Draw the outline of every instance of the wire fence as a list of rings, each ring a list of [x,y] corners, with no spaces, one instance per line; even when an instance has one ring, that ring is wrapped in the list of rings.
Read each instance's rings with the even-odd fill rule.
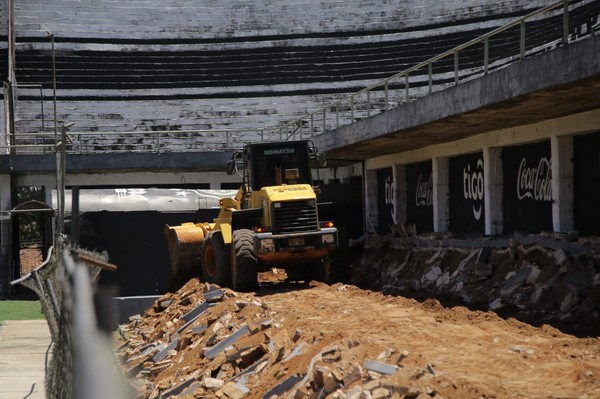
[[[40,299],[42,309],[50,329],[53,350],[46,374],[46,399],[88,398],[110,398],[123,399],[132,397],[122,376],[118,371],[112,344],[111,329],[114,324],[111,317],[115,312],[106,301],[97,300],[103,294],[95,290],[93,284],[102,269],[115,267],[107,263],[106,255],[73,248],[59,236],[44,262],[29,273],[11,283],[24,285],[36,293]],[[103,320],[99,315],[110,315]]]

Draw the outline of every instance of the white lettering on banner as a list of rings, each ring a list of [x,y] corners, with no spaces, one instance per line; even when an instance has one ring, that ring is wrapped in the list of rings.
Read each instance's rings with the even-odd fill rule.
[[[482,212],[482,205],[481,201],[483,200],[484,192],[483,167],[483,160],[478,158],[475,171],[471,172],[471,165],[467,163],[467,169],[463,168],[463,194],[465,199],[469,199],[480,202],[477,207],[477,204],[473,204],[473,213],[476,220],[480,220]]]
[[[522,158],[519,166],[517,178],[517,196],[520,201],[526,198],[532,199],[538,201],[552,201],[551,162],[546,157],[542,157],[539,161],[537,167],[527,167],[525,158]]]
[[[433,186],[432,175],[430,172],[428,181],[423,180],[423,174],[420,174],[417,183],[416,191],[415,196],[415,200],[416,206],[432,206],[432,198],[433,194],[432,190]]]
[[[296,153],[294,148],[281,148],[279,149],[266,149],[264,150],[264,154],[265,156],[274,155],[285,155],[292,154]]]
[[[392,176],[388,176],[385,180],[385,204],[391,206],[391,217],[394,223],[396,223],[395,209],[394,202],[394,197],[393,180]]]

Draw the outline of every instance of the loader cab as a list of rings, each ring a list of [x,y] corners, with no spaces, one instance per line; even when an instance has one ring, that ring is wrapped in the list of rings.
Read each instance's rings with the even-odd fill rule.
[[[276,186],[284,184],[308,184],[312,185],[312,177],[311,173],[308,142],[304,141],[293,141],[295,142],[271,143],[265,143],[247,146],[245,155],[249,171],[249,182],[251,190],[259,190],[263,187],[270,186]]]
[[[246,145],[243,151],[234,154],[231,161],[227,165],[227,174],[233,174],[240,165],[244,183],[252,192],[267,186],[272,186],[298,184],[307,184],[312,185],[311,158],[316,159],[319,165],[323,166],[325,161],[322,154],[317,154],[316,150],[310,141],[291,141],[286,142],[251,144]]]

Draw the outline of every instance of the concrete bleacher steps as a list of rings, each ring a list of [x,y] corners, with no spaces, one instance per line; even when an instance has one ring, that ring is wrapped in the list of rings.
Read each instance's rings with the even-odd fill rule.
[[[75,1],[15,0],[14,5],[18,94],[16,128],[18,135],[53,131],[51,46],[46,31],[54,32],[57,77],[58,119],[75,123],[73,132],[186,131],[221,129],[262,129],[275,127],[480,35],[548,3],[544,1],[509,1],[501,3],[485,0],[470,2],[430,0],[410,3],[384,0],[323,2],[314,0],[292,1],[172,1],[134,0],[125,2],[108,0],[86,3]],[[491,64],[500,67],[519,51],[519,32],[517,28],[493,40],[490,51]],[[558,41],[563,35],[550,24],[558,16],[533,22],[527,25],[528,48],[532,50],[555,35]],[[112,143],[151,148],[152,137],[106,137],[95,148],[109,150]],[[482,47],[462,52],[460,62],[467,75],[481,70]],[[453,59],[447,59],[434,66],[434,85],[446,85],[453,81]],[[586,18],[590,8],[599,7],[595,2],[581,0],[572,17],[573,34],[590,22]],[[425,70],[411,77],[411,84],[424,90],[428,84]],[[240,141],[262,141],[264,134],[248,132]],[[402,102],[399,85],[391,100],[392,105]],[[30,135],[20,136],[21,144],[41,140]],[[176,146],[182,134],[175,134],[170,145]],[[1,75],[6,75],[6,66],[2,65]],[[225,148],[218,139],[217,148]]]

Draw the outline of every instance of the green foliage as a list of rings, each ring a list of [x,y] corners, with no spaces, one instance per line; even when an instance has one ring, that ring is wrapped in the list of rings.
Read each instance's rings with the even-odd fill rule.
[[[19,220],[20,238],[21,242],[38,242],[42,240],[41,231],[42,231],[41,226],[43,214],[39,212],[26,212],[19,214]],[[22,186],[17,188],[17,203],[20,205],[29,203],[31,201],[44,201],[44,191],[42,186]],[[32,205],[25,207],[28,208],[39,208],[39,206],[33,203]]]
[[[35,320],[44,319],[44,316],[41,310],[41,305],[39,300],[33,300],[29,301],[21,300],[17,301],[10,300],[6,301],[0,301],[0,324],[6,320]]]

